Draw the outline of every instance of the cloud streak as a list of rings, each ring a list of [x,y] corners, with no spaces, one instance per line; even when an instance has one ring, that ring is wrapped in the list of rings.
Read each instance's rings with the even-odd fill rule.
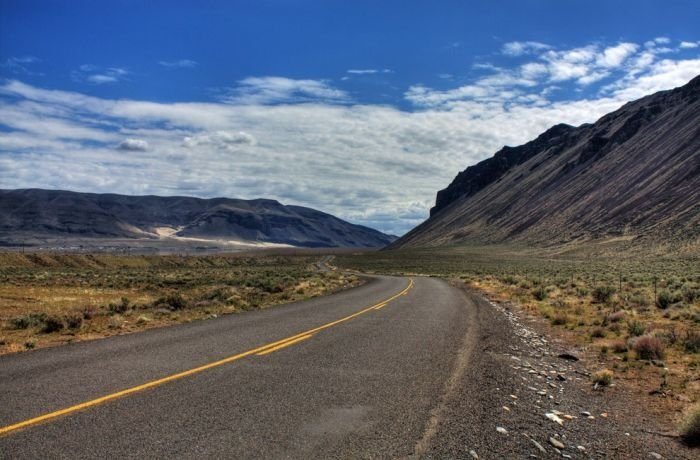
[[[595,44],[566,49],[528,45],[527,52],[504,56],[511,65],[480,67],[480,76],[463,85],[438,89],[416,84],[407,89],[404,97],[416,107],[409,111],[390,106],[354,103],[351,94],[327,81],[267,76],[246,78],[225,92],[220,101],[166,103],[141,100],[99,98],[78,92],[47,89],[14,80],[0,84],[0,113],[3,135],[0,139],[0,183],[9,189],[34,186],[115,193],[275,198],[283,202],[313,207],[386,232],[401,234],[425,219],[437,190],[445,187],[459,170],[491,155],[503,145],[515,145],[528,141],[555,123],[579,124],[592,121],[640,95],[684,84],[700,72],[700,57],[678,57],[664,49],[681,47],[651,39],[651,44],[615,43],[607,45]],[[561,85],[587,89],[586,96],[559,98]],[[98,75],[104,71],[88,66],[81,72]],[[556,66],[571,66],[566,71]]]

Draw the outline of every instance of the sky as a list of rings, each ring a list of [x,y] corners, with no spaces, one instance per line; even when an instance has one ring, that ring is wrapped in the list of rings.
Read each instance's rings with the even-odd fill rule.
[[[504,145],[521,145],[556,123],[587,124],[639,97],[685,84],[700,73],[700,4],[695,0],[636,0],[342,1],[330,0],[146,1],[68,1],[0,0],[0,188],[46,188],[92,192],[276,199],[283,203],[312,207],[356,223],[400,236],[427,218],[437,191],[447,186],[458,172],[492,155]]]

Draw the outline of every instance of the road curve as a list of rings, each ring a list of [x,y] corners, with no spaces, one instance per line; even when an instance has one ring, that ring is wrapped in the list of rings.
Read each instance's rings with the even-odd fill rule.
[[[472,313],[464,295],[443,281],[427,278],[372,277],[366,285],[330,296],[263,310],[117,337],[0,357],[0,454],[0,458],[189,457],[268,458],[349,458],[404,457],[416,453],[432,434],[441,404],[464,357]]]

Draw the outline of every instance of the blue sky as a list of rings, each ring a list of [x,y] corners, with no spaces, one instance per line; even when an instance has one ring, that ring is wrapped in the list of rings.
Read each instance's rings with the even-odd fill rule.
[[[445,187],[460,169],[492,155],[500,146],[523,143],[553,124],[591,122],[629,100],[683,84],[700,72],[700,5],[694,1],[370,1],[180,1],[0,1],[0,188],[39,187],[118,193],[210,196],[267,197],[324,210],[357,223],[400,234],[424,219],[438,189]]]

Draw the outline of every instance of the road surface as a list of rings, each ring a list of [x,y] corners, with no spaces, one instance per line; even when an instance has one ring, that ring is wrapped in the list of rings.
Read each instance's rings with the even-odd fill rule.
[[[0,458],[188,457],[251,458],[392,458],[419,455],[435,434],[442,403],[464,370],[471,345],[475,314],[466,295],[441,280],[429,278],[373,277],[363,286],[330,296],[273,308],[123,336],[0,357]]]

